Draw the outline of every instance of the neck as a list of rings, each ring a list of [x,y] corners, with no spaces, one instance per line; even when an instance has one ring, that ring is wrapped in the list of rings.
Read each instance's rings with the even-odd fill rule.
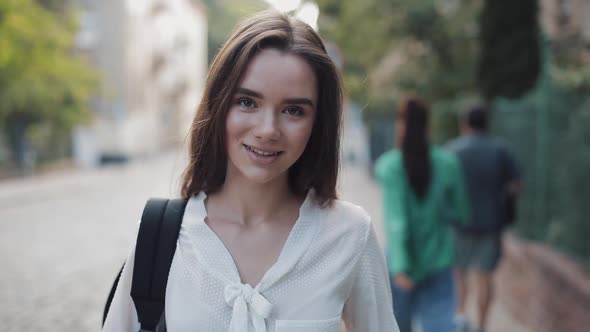
[[[480,135],[485,134],[485,131],[476,130],[467,126],[465,126],[462,130],[464,136],[469,136]]]
[[[300,204],[302,199],[295,196],[289,189],[287,176],[278,178],[268,183],[254,183],[240,176],[234,175],[228,172],[224,185],[219,192],[213,194],[209,197],[210,205],[216,206],[223,210],[224,214],[234,221],[243,224],[255,224],[275,220],[277,216],[277,212],[284,210],[283,207],[293,204]]]

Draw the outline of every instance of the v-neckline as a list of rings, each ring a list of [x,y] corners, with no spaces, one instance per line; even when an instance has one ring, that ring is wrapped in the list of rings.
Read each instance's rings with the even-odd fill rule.
[[[314,192],[310,189],[299,209],[299,214],[287,237],[275,262],[266,270],[256,286],[251,286],[256,290],[260,292],[269,287],[290,270],[310,245],[318,229],[318,220],[314,217],[313,198]],[[208,251],[212,249],[216,252],[215,257],[221,255],[221,261],[228,264],[231,276],[225,276],[227,282],[243,284],[237,265],[231,253],[222,240],[205,221],[207,214],[205,203],[207,196],[202,192],[193,198],[196,200],[195,206],[198,217],[192,222],[196,221],[198,227],[202,229],[211,242],[207,241],[208,243],[213,244],[214,248],[209,248]],[[197,255],[206,260],[210,259],[212,255]]]

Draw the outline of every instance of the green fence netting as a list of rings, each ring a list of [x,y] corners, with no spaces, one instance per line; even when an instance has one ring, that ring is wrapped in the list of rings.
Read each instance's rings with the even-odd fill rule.
[[[514,229],[516,234],[525,238],[549,243],[586,264],[590,263],[590,185],[590,96],[582,91],[575,91],[561,87],[549,78],[550,58],[546,57],[546,63],[542,77],[536,89],[518,100],[497,99],[493,104],[493,131],[508,141],[521,165],[526,188],[519,204],[519,217]]]

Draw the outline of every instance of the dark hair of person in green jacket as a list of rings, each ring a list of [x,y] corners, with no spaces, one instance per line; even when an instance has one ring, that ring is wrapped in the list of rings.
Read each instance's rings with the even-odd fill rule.
[[[396,114],[395,128],[396,140],[396,147],[380,156],[375,165],[375,174],[382,187],[384,212],[384,224],[386,232],[388,266],[397,286],[407,289],[434,273],[452,267],[454,254],[454,249],[451,227],[453,223],[463,223],[467,220],[468,208],[462,170],[459,162],[454,155],[430,144],[428,130],[429,107],[417,98],[409,98],[404,101]]]

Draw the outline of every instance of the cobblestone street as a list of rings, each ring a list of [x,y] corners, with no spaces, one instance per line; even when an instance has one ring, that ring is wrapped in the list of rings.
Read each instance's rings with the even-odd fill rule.
[[[174,176],[183,170],[173,152],[164,156],[124,166],[88,171],[77,171],[21,180],[11,180],[0,184],[0,264],[3,268],[0,289],[0,331],[7,332],[48,331],[95,331],[99,329],[103,305],[110,286],[133,241],[134,231],[145,200],[152,196],[169,196],[175,189]]]
[[[133,241],[134,231],[145,200],[153,196],[168,197],[177,192],[179,175],[184,167],[179,152],[169,152],[162,156],[137,162],[124,166],[104,168],[99,170],[66,172],[25,179],[10,180],[0,183],[0,265],[3,269],[0,281],[0,332],[80,331],[98,331],[104,303],[113,279]],[[380,191],[364,169],[348,166],[343,169],[340,187],[342,197],[363,206],[373,218],[382,242]],[[521,332],[497,305],[492,316],[492,332]]]

